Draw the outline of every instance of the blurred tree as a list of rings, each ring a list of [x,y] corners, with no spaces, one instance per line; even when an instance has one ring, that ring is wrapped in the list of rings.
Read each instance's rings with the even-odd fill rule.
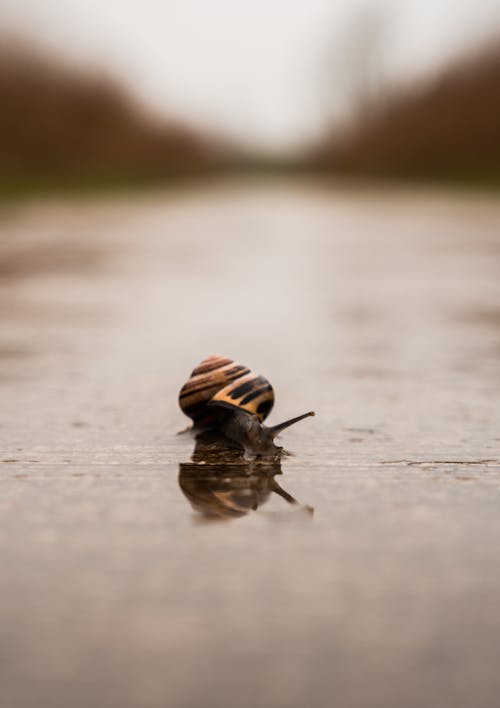
[[[0,53],[0,94],[2,98],[2,109],[0,113],[0,184],[6,188],[10,185],[41,184],[55,181],[100,183],[169,178],[206,171],[213,165],[214,155],[208,142],[187,128],[149,115],[112,81],[103,77],[65,68],[61,63],[24,44],[3,41]]]
[[[361,97],[355,117],[340,127],[330,128],[312,157],[312,164],[328,172],[372,176],[455,179],[469,181],[500,181],[500,52],[498,41],[494,42],[446,68],[441,74],[429,81],[400,90],[379,94],[380,98],[373,101],[369,83],[358,78],[357,89]]]
[[[355,120],[372,110],[380,103],[388,89],[388,81],[385,70],[385,57],[387,49],[387,39],[390,28],[390,15],[383,5],[371,6],[365,5],[349,16],[349,22],[336,37],[330,39],[325,64],[327,68],[324,79],[327,109],[332,122]]]

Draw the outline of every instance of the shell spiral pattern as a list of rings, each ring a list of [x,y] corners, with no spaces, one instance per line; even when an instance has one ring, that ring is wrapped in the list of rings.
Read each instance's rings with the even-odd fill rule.
[[[257,416],[261,423],[267,416],[274,405],[274,392],[268,380],[252,371],[244,365],[239,364],[228,358],[216,355],[212,355],[205,359],[193,370],[189,379],[182,388],[179,395],[179,404],[183,412],[192,419],[195,427],[199,428],[215,426],[221,422],[227,414],[227,409],[240,409]]]

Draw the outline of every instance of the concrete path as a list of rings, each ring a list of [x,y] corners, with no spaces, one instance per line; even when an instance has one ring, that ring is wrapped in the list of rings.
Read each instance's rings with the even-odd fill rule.
[[[500,690],[500,203],[491,198],[453,194],[335,190],[300,184],[240,184],[114,200],[51,202],[4,208],[0,215],[0,683],[3,708],[496,708]],[[277,396],[272,422],[315,408],[317,416],[283,434],[283,444],[294,453],[265,480],[234,475],[234,468],[205,474],[189,437],[174,434],[187,424],[177,406],[176,393],[197,361],[214,352],[231,356],[270,378]],[[272,487],[276,482],[300,503],[291,507]],[[203,523],[218,503],[220,521]]]

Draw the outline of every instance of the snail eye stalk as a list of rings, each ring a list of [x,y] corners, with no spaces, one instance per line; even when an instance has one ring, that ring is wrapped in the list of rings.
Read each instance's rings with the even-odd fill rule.
[[[280,424],[275,425],[268,428],[270,434],[272,439],[273,439],[281,432],[285,429],[306,418],[311,416],[315,416],[315,411],[310,411],[306,413],[288,420]]]

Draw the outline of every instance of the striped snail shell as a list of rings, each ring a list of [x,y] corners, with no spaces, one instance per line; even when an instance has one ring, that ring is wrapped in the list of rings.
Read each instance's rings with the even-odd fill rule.
[[[179,404],[183,412],[192,419],[196,428],[214,427],[227,417],[228,409],[240,409],[257,416],[260,422],[264,421],[274,405],[274,392],[270,383],[262,376],[256,374],[246,367],[228,358],[217,355],[212,355],[203,360],[192,372],[189,379],[182,388],[179,395]]]
[[[217,428],[228,438],[244,449],[246,459],[253,459],[259,456],[276,456],[282,449],[274,444],[274,438],[284,429],[308,416],[315,415],[312,411],[275,426],[267,427],[262,424],[274,405],[274,390],[266,378],[251,371],[245,366],[236,363],[230,359],[216,355],[212,355],[202,361],[193,371],[179,393],[179,403],[183,412],[193,420],[194,429]]]

